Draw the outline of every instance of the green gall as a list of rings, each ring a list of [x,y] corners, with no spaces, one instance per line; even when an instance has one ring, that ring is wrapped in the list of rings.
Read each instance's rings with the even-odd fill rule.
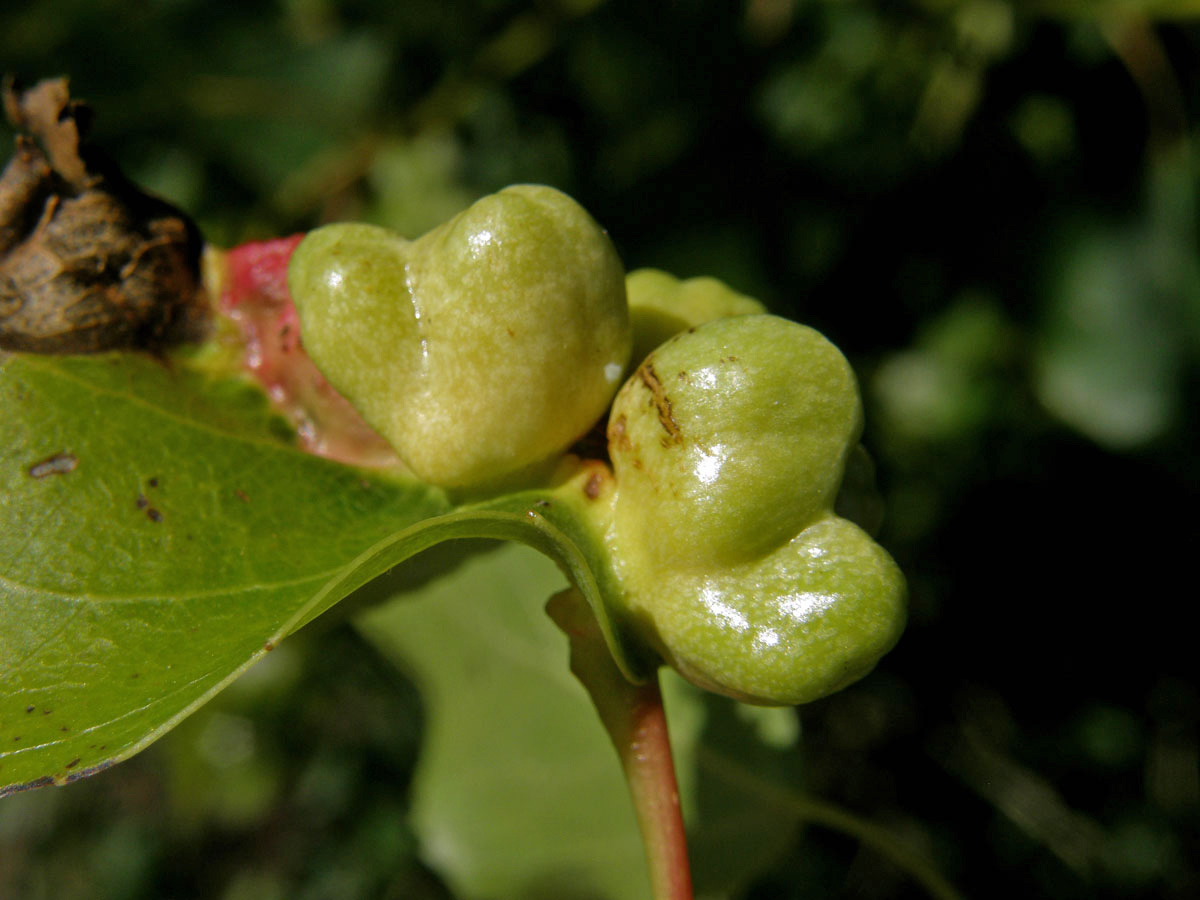
[[[781,544],[831,507],[842,478],[846,454],[855,445],[862,426],[862,412],[853,371],[837,349],[813,329],[776,317],[764,315],[719,319],[670,340],[646,359],[618,394],[610,417],[609,438],[622,498],[630,509],[654,510],[653,517],[633,513],[627,527],[643,532],[637,542],[663,564],[682,565],[742,562]],[[657,526],[657,521],[686,523],[686,532]]]
[[[518,185],[481,199],[462,213],[413,242],[376,226],[343,224],[316,229],[297,247],[289,267],[289,287],[300,317],[304,347],[325,376],[390,443],[418,478],[454,489],[496,484],[562,452],[604,414],[629,360],[631,337],[622,266],[606,234],[574,200],[548,186]]]
[[[634,340],[633,361],[640,361],[654,349],[676,334],[714,319],[731,316],[767,312],[760,302],[733,290],[716,278],[700,277],[682,280],[657,269],[640,269],[628,274],[626,283]]]
[[[616,396],[607,431],[617,486],[612,537],[631,616],[667,661],[696,683],[747,701],[768,704],[799,704],[829,694],[865,674],[895,642],[904,624],[904,581],[894,562],[860,527],[834,513],[834,505],[862,426],[861,404],[853,372],[841,353],[817,331],[773,316],[749,315],[718,319],[676,336],[649,355]]]

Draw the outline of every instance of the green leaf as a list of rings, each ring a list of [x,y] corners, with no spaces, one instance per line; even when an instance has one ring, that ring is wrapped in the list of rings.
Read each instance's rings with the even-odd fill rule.
[[[373,573],[358,560],[365,550],[407,526],[449,509],[444,495],[419,484],[369,475],[298,452],[281,438],[260,391],[238,380],[210,380],[139,356],[54,358],[13,355],[0,362],[0,587],[0,786],[0,792],[80,777],[139,751],[265,653],[296,626],[318,614]]]
[[[444,493],[393,473],[358,470],[297,451],[259,389],[241,378],[215,377],[134,354],[75,358],[15,355],[0,357],[0,629],[0,795],[28,787],[74,780],[128,757],[159,737],[271,649],[278,641],[390,567],[439,541],[460,536],[522,539],[558,560],[587,596],[627,672],[644,673],[646,665],[618,646],[627,642],[623,626],[606,613],[614,579],[576,501],[584,493],[568,480],[554,493],[509,495],[484,506],[454,508]]]
[[[427,860],[461,896],[517,900],[588,897],[597,900],[649,896],[647,874],[632,808],[615,753],[583,688],[567,671],[567,642],[543,612],[544,601],[566,583],[554,566],[528,549],[510,544],[466,559],[457,569],[415,590],[404,592],[419,558],[366,591],[396,594],[394,602],[374,605],[355,621],[363,635],[413,677],[428,707],[427,732],[414,782],[414,825]],[[756,710],[703,692],[665,672],[664,685],[679,780],[689,831],[698,897],[725,897],[743,887],[793,840],[799,815],[785,805],[765,806],[741,784],[748,767],[761,785],[795,788],[800,770],[793,709]],[[445,571],[445,557],[424,568]]]
[[[1126,222],[1108,222],[1094,217],[1063,226],[1047,287],[1046,314],[1036,351],[1035,386],[1040,400],[1052,413],[1093,440],[1115,450],[1129,450],[1148,445],[1166,435],[1184,412],[1188,357],[1200,306],[1200,262],[1195,249],[1194,177],[1186,157],[1165,154],[1155,158],[1147,177],[1147,196],[1142,214]]]
[[[413,820],[429,861],[462,897],[627,897],[650,896],[637,826],[614,752],[584,691],[568,671],[566,641],[541,609],[546,598],[566,584],[563,576],[549,560],[518,546],[506,545],[461,567],[398,602],[374,608],[356,620],[362,633],[412,674],[428,710],[425,741],[414,783]]]

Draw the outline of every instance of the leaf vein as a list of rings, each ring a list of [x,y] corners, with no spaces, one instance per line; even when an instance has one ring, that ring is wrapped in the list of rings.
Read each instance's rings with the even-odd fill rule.
[[[82,737],[115,725],[123,720],[140,714],[156,706],[166,702],[176,695],[189,689],[194,685],[211,677],[214,673],[210,670],[184,683],[136,708],[129,710],[115,717],[72,733],[67,737],[10,751],[0,751],[0,759],[13,757],[26,753],[77,741]]]
[[[280,442],[260,437],[252,437],[228,431],[197,419],[179,415],[169,409],[131,391],[118,390],[110,387],[103,387],[75,376],[59,368],[30,359],[26,361],[30,367],[46,373],[49,377],[72,383],[97,397],[106,395],[146,409],[164,419],[188,429],[214,434],[226,440],[262,447],[281,452],[300,452]]]
[[[322,582],[343,571],[342,565],[324,571],[291,579],[184,592],[147,594],[100,594],[91,592],[73,593],[18,582],[0,575],[0,586],[10,587],[14,594],[38,595],[76,602],[117,603],[156,603],[203,599],[254,592],[269,591],[300,586],[312,582]]]

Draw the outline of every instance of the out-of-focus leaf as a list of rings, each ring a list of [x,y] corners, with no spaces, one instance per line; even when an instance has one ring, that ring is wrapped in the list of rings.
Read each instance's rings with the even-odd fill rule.
[[[521,547],[501,547],[397,602],[371,610],[357,620],[363,634],[411,672],[427,707],[427,731],[414,783],[413,820],[428,860],[462,897],[618,897],[648,896],[649,887],[636,825],[616,757],[582,687],[574,681],[566,665],[566,642],[543,612],[543,602],[566,582],[552,563]]]
[[[375,195],[375,201],[365,217],[411,238],[416,238],[458,213],[474,199],[459,181],[462,151],[452,134],[447,132],[426,131],[411,140],[387,142],[375,154],[367,177]]]
[[[1013,114],[1011,125],[1015,137],[1035,160],[1045,166],[1061,164],[1075,151],[1077,138],[1069,107],[1062,100],[1046,94],[1032,94],[1024,100]]]
[[[802,770],[796,714],[793,708],[756,708],[741,705],[707,693],[701,696],[703,729],[687,741],[681,761],[684,785],[694,784],[693,792],[685,800],[693,874],[699,896],[710,898],[739,896],[751,879],[770,868],[794,842],[800,822],[800,810],[785,803],[766,805],[747,785],[748,779],[768,795],[780,796],[801,790]]]
[[[1122,16],[1138,16],[1150,19],[1169,19],[1193,17],[1200,12],[1200,4],[1195,0],[1029,0],[1017,6],[1023,12],[1039,15],[1068,17],[1074,19],[1102,20]]]
[[[1182,407],[1184,371],[1200,336],[1200,257],[1196,249],[1194,180],[1189,159],[1180,152],[1164,152],[1153,158],[1147,174],[1145,212],[1123,225],[1087,222],[1066,230],[1048,287],[1047,314],[1041,336],[1036,384],[1041,401],[1060,418],[1098,442],[1120,449],[1142,446],[1162,435],[1173,425]]]
[[[1179,336],[1156,298],[1156,287],[1146,264],[1148,250],[1140,234],[1096,231],[1083,234],[1063,255],[1061,278],[1050,300],[1048,321],[1042,335],[1037,386],[1042,402],[1060,418],[1097,441],[1115,447],[1131,447],[1150,441],[1170,425],[1179,405],[1177,378],[1180,361]]]
[[[582,687],[568,674],[566,642],[543,612],[544,600],[565,582],[549,562],[518,546],[508,545],[467,561],[453,573],[359,616],[357,623],[363,634],[413,676],[428,704],[428,731],[414,783],[414,822],[429,862],[466,898],[626,898],[647,896],[648,884],[633,812],[614,752]],[[792,710],[756,711],[747,719],[729,699],[705,696],[671,674],[664,683],[681,792],[693,846],[697,897],[727,897],[772,863],[793,838],[796,817],[786,809],[764,809],[728,773],[749,767],[764,781],[795,785],[799,770]]]
[[[985,296],[966,295],[925,327],[912,348],[890,355],[877,369],[871,388],[885,416],[880,424],[899,440],[926,442],[943,441],[966,437],[993,420],[1003,411],[1001,366],[1013,354],[1014,328],[995,303]]]

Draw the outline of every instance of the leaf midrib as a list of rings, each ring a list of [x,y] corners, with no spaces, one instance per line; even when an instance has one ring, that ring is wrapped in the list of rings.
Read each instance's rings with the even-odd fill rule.
[[[309,582],[326,582],[345,571],[345,565],[339,565],[321,572],[280,581],[228,586],[188,592],[172,591],[168,596],[161,593],[151,594],[117,594],[109,595],[86,592],[66,592],[45,587],[18,582],[0,575],[0,586],[10,586],[14,593],[34,594],[82,603],[91,602],[110,604],[133,603],[160,603],[204,599],[255,592],[270,591],[299,586]]]

